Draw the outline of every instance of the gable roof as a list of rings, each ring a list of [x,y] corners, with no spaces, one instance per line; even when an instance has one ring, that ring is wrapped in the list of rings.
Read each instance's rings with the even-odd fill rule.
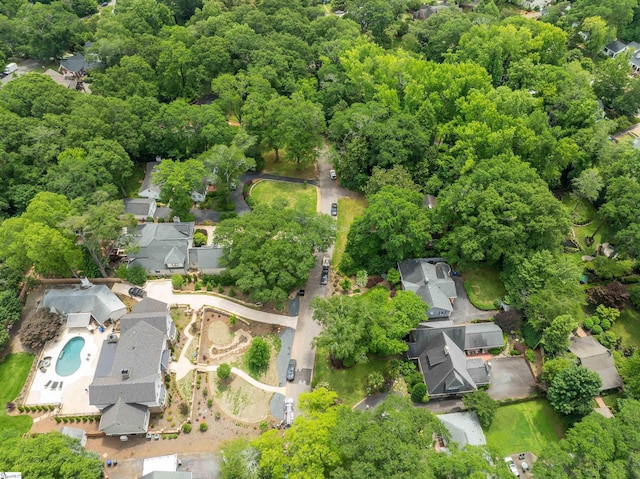
[[[477,416],[476,412],[459,412],[439,415],[437,417],[445,426],[450,433],[452,441],[456,442],[461,449],[468,444],[472,446],[481,446],[486,445],[486,439]]]
[[[126,312],[126,307],[122,301],[105,285],[92,285],[87,288],[77,286],[72,288],[58,289],[51,289],[46,291],[37,309],[46,308],[53,312],[57,312],[61,314],[78,313],[90,313],[101,325],[108,319],[116,320],[122,317]]]
[[[158,198],[160,193],[160,185],[157,185],[152,182],[152,177],[153,169],[161,163],[156,161],[146,163],[145,176],[138,193],[143,193],[146,191],[152,193],[152,197]]]
[[[131,214],[135,216],[143,216],[147,217],[152,216],[152,210],[154,205],[156,204],[155,199],[143,198],[126,198],[122,201],[124,201],[125,210],[125,214]]]
[[[97,67],[102,63],[89,60],[88,61],[82,53],[77,52],[72,56],[60,61],[61,68],[62,67],[68,71],[76,73],[85,70],[90,70]]]
[[[189,248],[189,261],[190,267],[204,271],[215,269],[221,269],[220,259],[223,257],[223,249],[218,247],[208,246],[195,248]]]
[[[465,339],[464,350],[466,351],[471,350],[500,348],[504,346],[504,341],[503,332],[499,326],[492,322],[487,322],[485,323],[476,323],[465,325]]]
[[[174,268],[184,269],[188,268],[188,259],[189,249],[192,243],[194,228],[194,222],[181,222],[179,223],[146,223],[137,227],[134,240],[138,247],[138,251],[130,253],[128,257],[132,258],[129,266],[140,265],[148,271],[161,271],[169,269],[168,265],[181,265]]]
[[[398,263],[398,267],[401,277],[403,289],[412,291],[422,298],[431,308],[427,313],[428,316],[437,316],[431,310],[437,309],[446,311],[450,314],[453,310],[451,300],[457,297],[455,284],[450,275],[451,269],[449,265],[437,259],[408,259]]]
[[[627,45],[617,40],[613,40],[615,41],[611,42],[605,46],[605,50],[606,49],[613,52],[614,53],[619,53],[626,49]]]
[[[408,354],[408,358],[417,358],[442,331],[454,342],[459,349],[466,351],[471,351],[481,349],[487,349],[500,348],[504,346],[503,331],[494,323],[480,323],[454,326],[450,321],[443,322],[438,321],[430,322],[420,323],[417,328],[410,333],[411,341],[408,342],[409,349]]]
[[[99,426],[99,429],[109,435],[116,435],[145,433],[148,428],[150,414],[147,407],[136,404],[129,404],[120,399],[114,404],[107,407],[103,410]]]
[[[587,336],[585,337],[571,337],[571,343],[568,349],[578,357],[582,366],[597,373],[600,377],[602,381],[601,391],[617,388],[622,386],[623,382],[615,366],[614,360],[610,350],[601,345],[593,336]]]

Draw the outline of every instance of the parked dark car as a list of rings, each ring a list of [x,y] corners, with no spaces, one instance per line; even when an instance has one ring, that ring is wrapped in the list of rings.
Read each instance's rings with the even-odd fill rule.
[[[305,289],[300,289],[297,294],[299,296],[305,296]]]
[[[146,292],[142,289],[137,287],[133,287],[128,290],[130,296],[135,297],[143,298],[146,296]]]
[[[321,285],[327,285],[328,283],[328,272],[324,270],[321,276]]]
[[[332,203],[331,206],[331,216],[337,216],[338,208],[338,207],[337,203]]]
[[[290,359],[287,370],[286,377],[287,381],[293,381],[295,377],[295,372],[297,364],[297,361],[294,359]]]

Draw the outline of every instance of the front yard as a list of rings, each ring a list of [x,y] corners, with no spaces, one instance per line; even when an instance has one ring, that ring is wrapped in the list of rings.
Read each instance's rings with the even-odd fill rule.
[[[628,347],[633,346],[640,347],[640,312],[630,305],[627,305],[621,314],[619,319],[613,324],[612,331],[614,332],[622,338],[622,343],[623,347]]]
[[[495,449],[502,456],[507,456],[515,453],[528,452],[539,455],[544,447],[550,444],[557,443],[564,436],[565,426],[562,418],[551,406],[546,399],[537,399],[531,401],[499,407],[492,424],[485,433],[488,447]]]
[[[464,287],[473,305],[479,309],[484,310],[492,310],[497,309],[495,303],[501,301],[504,297],[506,293],[504,285],[500,277],[500,272],[496,269],[490,266],[484,266],[476,267],[465,270],[462,276],[464,280]]]
[[[287,177],[311,180],[316,178],[315,169],[315,164],[308,165],[302,169],[298,169],[295,163],[283,159],[284,151],[280,149],[280,160],[276,162],[274,150],[263,154],[265,162],[262,172],[264,173]]]
[[[34,359],[34,355],[23,353],[16,354],[9,354],[6,358],[0,365],[0,431],[5,431],[11,429],[15,429],[21,434],[28,432],[31,427],[33,420],[29,415],[8,416],[5,407],[7,403],[14,400],[20,392],[27,378]]]
[[[332,264],[334,268],[338,267],[342,259],[346,245],[347,237],[350,227],[355,218],[363,215],[367,205],[366,199],[340,198],[338,201],[338,206],[337,229],[332,260]]]
[[[317,190],[314,186],[280,181],[262,180],[251,189],[251,196],[256,204],[265,204],[272,205],[275,198],[281,198],[287,200],[289,207],[301,208],[310,212],[315,212],[317,207]]]
[[[325,350],[318,348],[316,354],[316,359],[313,384],[314,386],[321,383],[327,383],[330,389],[335,391],[344,404],[350,407],[354,405],[366,397],[366,384],[368,375],[376,371],[381,372],[386,378],[388,375],[388,362],[387,360],[369,356],[368,362],[355,365],[354,367],[347,369],[332,369],[328,354]]]

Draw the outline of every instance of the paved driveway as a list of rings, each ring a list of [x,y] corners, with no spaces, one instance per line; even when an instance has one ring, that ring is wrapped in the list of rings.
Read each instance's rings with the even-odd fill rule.
[[[463,278],[457,276],[453,278],[456,288],[457,297],[454,302],[454,309],[449,319],[453,321],[454,324],[461,324],[470,322],[474,319],[485,319],[493,317],[497,311],[484,311],[477,308],[470,301],[464,286],[464,282]]]
[[[522,398],[529,396],[535,392],[535,381],[532,373],[524,358],[518,357],[502,357],[491,360],[491,381],[488,393],[493,399],[500,400]]]
[[[42,63],[37,60],[32,59],[28,59],[23,61],[18,64],[18,70],[12,74],[0,79],[0,83],[5,84],[9,82],[15,78],[29,72],[34,71],[39,72],[43,74]],[[2,65],[3,70],[5,65]],[[8,60],[6,63],[10,63]]]

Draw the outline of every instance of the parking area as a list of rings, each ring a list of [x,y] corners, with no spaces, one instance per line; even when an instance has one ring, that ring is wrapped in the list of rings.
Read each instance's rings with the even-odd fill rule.
[[[178,471],[191,471],[193,479],[214,479],[220,477],[220,465],[221,455],[211,452],[203,452],[205,453],[179,454],[178,457],[183,464],[178,467]],[[117,466],[110,467],[105,469],[106,476],[110,479],[137,479],[142,475],[143,465],[143,459],[126,459],[119,460]]]
[[[523,398],[529,396],[535,392],[535,380],[531,371],[524,358],[520,357],[504,357],[491,359],[490,384],[488,394],[494,399],[499,400]]]
[[[533,477],[531,472],[531,468],[536,461],[538,457],[529,452],[521,452],[510,456],[516,464],[517,471],[521,479],[532,479]]]

